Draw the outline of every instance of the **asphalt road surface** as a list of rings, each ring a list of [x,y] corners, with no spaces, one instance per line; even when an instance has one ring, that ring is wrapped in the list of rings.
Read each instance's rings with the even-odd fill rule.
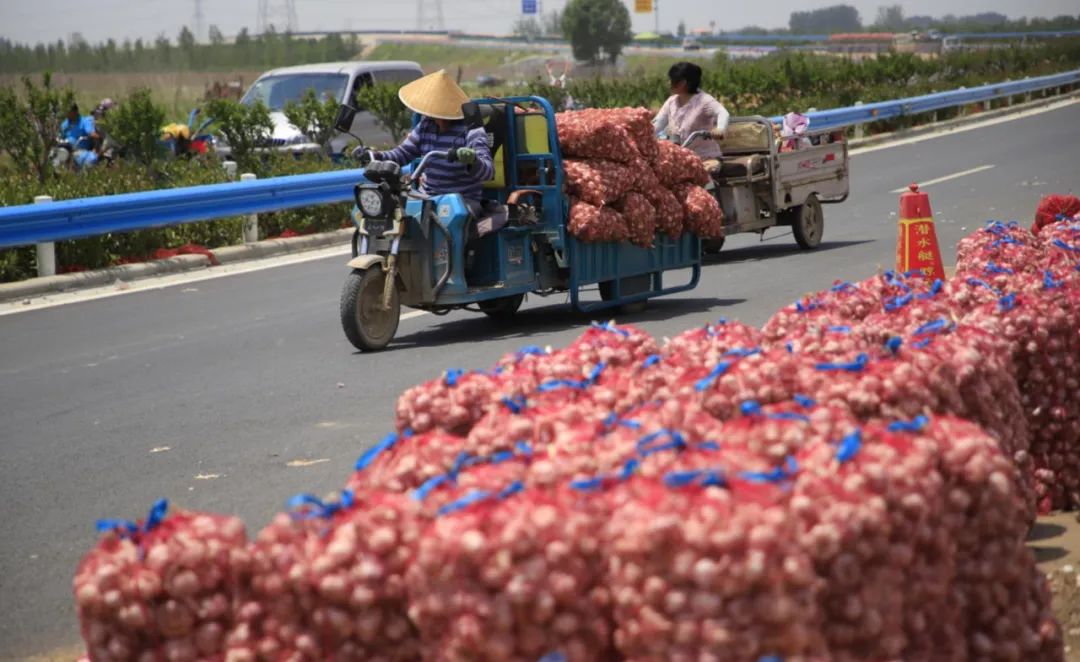
[[[515,324],[503,327],[471,313],[405,318],[388,352],[357,354],[344,338],[338,322],[338,296],[346,271],[343,258],[333,258],[0,317],[0,523],[0,657],[19,658],[79,644],[69,585],[79,558],[95,543],[94,521],[102,517],[138,518],[161,495],[184,507],[240,514],[254,533],[296,492],[328,493],[342,485],[359,453],[392,428],[394,399],[400,392],[449,368],[481,368],[525,344],[564,346],[588,324],[591,317],[567,311],[563,298],[531,299]],[[852,156],[852,197],[841,205],[826,206],[825,240],[819,251],[799,252],[787,231],[731,237],[721,256],[709,259],[698,288],[683,295],[651,301],[646,312],[618,320],[635,324],[660,338],[723,317],[760,325],[779,307],[838,278],[861,279],[894,261],[898,189],[913,181],[943,180],[927,186],[948,265],[957,239],[991,219],[1029,221],[1041,195],[1080,189],[1080,177],[1069,135],[1080,122],[1080,103],[1041,114]]]

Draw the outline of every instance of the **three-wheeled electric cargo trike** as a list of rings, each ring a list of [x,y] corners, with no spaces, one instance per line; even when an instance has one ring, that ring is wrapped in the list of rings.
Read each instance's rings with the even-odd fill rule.
[[[824,229],[822,205],[844,202],[849,194],[849,173],[847,144],[842,133],[832,129],[813,131],[791,139],[794,149],[785,152],[780,147],[786,139],[776,139],[771,121],[763,116],[731,117],[725,137],[719,143],[724,156],[712,173],[712,191],[724,212],[724,236],[753,231],[762,234],[773,226],[790,226],[796,243],[803,249],[815,249],[822,240]],[[704,240],[705,252],[717,252],[723,247],[724,239]],[[696,140],[708,140],[708,132],[694,132],[682,142],[687,147]]]
[[[515,315],[526,294],[548,295],[565,293],[574,309],[588,311],[606,307],[637,308],[649,298],[693,289],[700,279],[701,243],[697,236],[685,233],[677,239],[658,234],[653,248],[644,249],[627,243],[588,243],[577,240],[567,229],[569,205],[563,190],[564,175],[552,106],[540,97],[486,98],[464,104],[466,122],[486,130],[495,165],[495,176],[483,186],[488,209],[506,214],[506,226],[482,236],[477,229],[484,220],[471,214],[460,194],[425,197],[416,186],[431,159],[454,159],[455,153],[430,152],[418,163],[401,168],[389,162],[371,162],[355,190],[353,257],[339,303],[344,334],[357,349],[367,351],[383,349],[397,333],[401,305],[442,315],[456,309],[469,309],[498,319]],[[673,285],[665,283],[665,273],[685,269],[686,281]],[[336,125],[347,128],[355,110],[343,105]],[[600,300],[585,300],[582,293],[599,289]]]

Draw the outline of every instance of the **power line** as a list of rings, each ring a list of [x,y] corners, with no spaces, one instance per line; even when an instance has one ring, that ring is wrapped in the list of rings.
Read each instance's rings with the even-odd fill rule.
[[[276,29],[282,29],[286,32],[298,32],[298,20],[294,0],[259,0],[257,18],[257,32],[261,34],[265,33],[272,27]]]

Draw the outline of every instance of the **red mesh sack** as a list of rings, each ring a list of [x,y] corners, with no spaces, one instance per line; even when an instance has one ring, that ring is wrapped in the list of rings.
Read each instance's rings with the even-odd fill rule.
[[[1043,261],[1045,268],[1055,271],[1066,271],[1071,268],[1076,273],[1080,268],[1080,221],[1071,223],[1058,223],[1046,228],[1040,235],[1044,240],[1047,254]],[[1074,273],[1071,278],[1077,278],[1080,274]]]
[[[625,220],[628,228],[630,242],[640,247],[651,248],[654,244],[657,222],[656,210],[644,195],[634,192],[628,192],[615,206]]]
[[[658,141],[652,121],[653,113],[647,108],[635,108],[629,107],[606,110],[597,110],[592,112],[606,113],[625,127],[638,152],[644,159],[651,160],[656,158],[659,152]]]
[[[570,194],[583,201],[597,207],[615,202],[634,187],[638,176],[630,167],[609,160],[597,159],[582,161],[567,159],[563,161],[566,179]]]
[[[710,178],[704,167],[702,160],[696,153],[689,149],[668,141],[659,141],[659,154],[654,163],[654,170],[661,183],[666,187],[673,188],[677,185],[686,183],[704,186],[710,183]]]
[[[468,430],[486,411],[488,407],[507,398],[517,397],[537,386],[527,371],[501,372],[464,372],[456,369],[447,371],[442,377],[408,389],[398,399],[396,405],[396,419],[398,431],[410,430],[419,433],[435,429],[439,429],[459,434],[467,434]]]
[[[1013,463],[1000,450],[996,441],[973,423],[947,417],[933,417],[922,434],[936,442],[941,458],[939,463],[945,482],[950,526],[948,533],[949,544],[955,547],[957,562],[951,592],[951,602],[957,606],[967,644],[966,660],[990,657],[1002,659],[1059,661],[1063,660],[1060,628],[1051,613],[1051,602],[1044,575],[1037,569],[1031,550],[1025,545],[1030,523],[1024,489],[1012,479]]]
[[[1080,454],[1077,450],[1080,439],[1080,401],[1075,394],[1080,391],[1077,363],[1080,352],[1080,336],[1076,333],[1080,320],[1080,282],[1065,279],[1071,272],[1057,276],[1048,270],[1042,277],[1023,275],[1017,277],[1018,291],[1005,295],[997,302],[979,307],[964,317],[964,322],[998,334],[1008,342],[1012,350],[1022,407],[1031,435],[1030,447],[1039,497],[1040,512],[1061,508],[1073,508],[1080,503]]]
[[[417,434],[393,435],[390,444],[383,440],[384,449],[377,445],[373,452],[366,453],[357,463],[357,469],[347,482],[347,488],[354,491],[376,489],[392,492],[404,492],[414,489],[433,477],[448,472],[460,454],[469,452],[465,438],[439,430]]]
[[[73,584],[81,632],[90,659],[96,662],[138,659],[220,659],[225,651],[226,636],[233,625],[233,601],[246,582],[251,565],[243,523],[237,518],[181,510],[166,517],[167,501],[158,501],[145,521],[134,523],[116,520],[102,520],[97,525],[103,536],[77,567]]]
[[[615,242],[624,241],[630,237],[626,222],[618,212],[609,207],[598,207],[585,202],[572,200],[568,224],[569,232],[580,240],[586,242]]]
[[[788,659],[811,655],[826,658],[816,591],[818,581],[807,556],[799,549],[792,519],[786,514],[786,496],[779,484],[746,482],[737,477],[741,467],[726,463],[713,469],[670,473],[661,480],[635,479],[612,487],[610,499],[614,509],[606,530],[609,547],[608,581],[614,605],[616,647],[625,659],[674,659],[755,660],[767,655],[779,655]]]
[[[631,162],[640,156],[626,127],[613,118],[586,111],[571,111],[556,114],[556,127],[560,148],[566,157],[582,159],[610,159],[625,163]]]
[[[443,506],[421,542],[407,579],[411,599],[408,615],[418,627],[424,643],[424,659],[455,659],[488,660],[539,659],[548,653],[561,653],[569,660],[608,659],[611,655],[610,599],[603,583],[603,560],[598,532],[605,517],[604,502],[564,487],[524,489],[522,483],[511,483],[489,492],[474,492]]]
[[[672,238],[680,237],[683,231],[685,213],[682,204],[672,191],[659,185],[653,188],[648,188],[641,191],[656,211],[656,220],[657,230]]]
[[[1032,233],[1039,234],[1044,228],[1060,221],[1061,217],[1072,218],[1080,213],[1080,198],[1073,195],[1052,194],[1043,197],[1036,209],[1035,218],[1032,228]]]
[[[355,498],[345,491],[340,502],[327,503],[305,494],[289,502],[297,510],[280,514],[260,532],[252,546],[253,570],[251,584],[238,611],[237,624],[229,636],[229,659],[238,661],[276,659],[309,660],[345,659],[414,660],[419,658],[419,638],[406,616],[405,570],[413,558],[424,522],[418,515],[418,503],[406,496],[373,490]]]
[[[684,210],[684,230],[694,233],[703,238],[720,238],[724,237],[723,220],[723,213],[716,199],[705,189],[695,185],[680,185],[675,188],[675,194],[682,202]]]
[[[738,349],[752,349],[760,346],[762,338],[760,330],[738,322],[721,319],[714,323],[684,332],[673,338],[665,345],[662,352],[667,363],[673,362],[690,366],[714,365],[724,358],[728,352]]]

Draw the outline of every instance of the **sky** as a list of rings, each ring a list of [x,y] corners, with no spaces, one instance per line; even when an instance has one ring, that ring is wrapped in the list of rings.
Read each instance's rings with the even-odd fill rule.
[[[259,0],[0,0],[0,36],[22,43],[66,39],[76,31],[92,43],[109,39],[152,39],[163,33],[173,40],[184,24],[194,27],[195,5],[201,3],[206,25],[216,25],[225,35],[232,35],[245,26],[255,31]],[[872,22],[880,5],[893,3],[888,0],[772,0],[768,2],[717,0],[659,0],[660,30],[673,31],[682,19],[689,29],[709,28],[710,21],[715,21],[717,29],[734,30],[747,25],[775,28],[786,27],[790,13],[844,2],[856,6],[866,24]],[[427,15],[434,19],[436,0],[294,0],[299,30],[366,29],[416,29],[418,4],[427,5]],[[899,0],[907,15],[969,14],[994,10],[1013,18],[1080,13],[1075,0]],[[494,34],[508,34],[514,21],[520,16],[521,0],[442,0],[446,28]],[[271,9],[271,21],[283,26],[284,7],[285,0],[267,0]],[[656,19],[650,15],[634,15],[635,31],[651,31]],[[561,9],[567,0],[540,0],[541,11]],[[634,1],[624,0],[632,10]]]

